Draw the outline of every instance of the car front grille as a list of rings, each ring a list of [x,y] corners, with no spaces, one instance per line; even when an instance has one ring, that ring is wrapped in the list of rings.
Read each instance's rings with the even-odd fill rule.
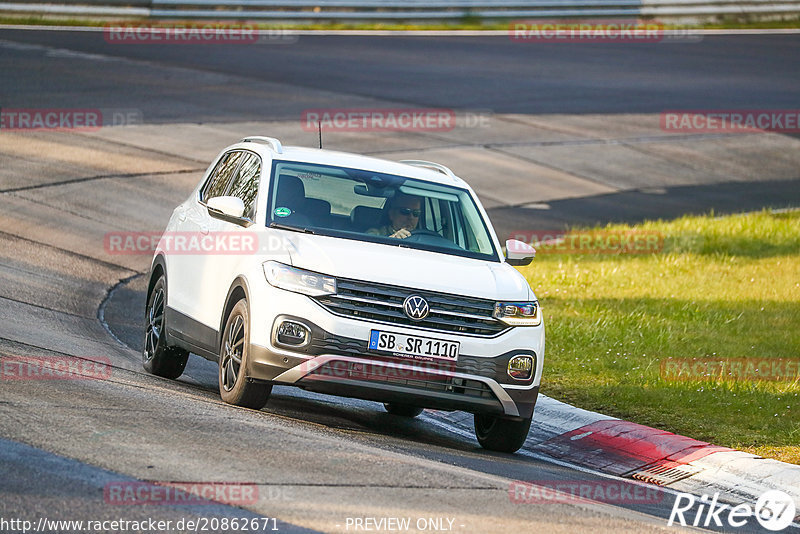
[[[317,302],[336,315],[400,325],[418,327],[444,332],[484,336],[494,336],[510,327],[493,317],[495,302],[490,300],[418,290],[401,287],[337,278],[337,294],[315,298]],[[411,319],[403,312],[403,302],[409,295],[421,295],[428,301],[430,309],[429,315],[425,319],[417,321]]]

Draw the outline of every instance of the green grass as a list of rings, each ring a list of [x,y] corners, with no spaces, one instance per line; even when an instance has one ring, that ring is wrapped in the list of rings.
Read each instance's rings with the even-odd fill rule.
[[[745,380],[677,381],[661,378],[660,362],[667,358],[777,358],[800,359],[800,212],[777,213],[763,212],[723,217],[687,217],[667,222],[648,222],[634,227],[614,225],[602,230],[644,230],[664,233],[664,250],[651,254],[540,254],[530,266],[521,269],[541,301],[547,327],[547,345],[542,393],[583,407],[710,442],[800,464],[800,381],[749,381]]]
[[[413,23],[400,22],[368,22],[358,23],[336,22],[302,23],[279,23],[259,22],[252,24],[260,29],[311,30],[394,30],[398,31],[421,30],[508,30],[512,20],[483,20],[476,16],[466,15],[460,19],[447,22]],[[135,23],[150,25],[161,25],[190,24],[199,25],[219,22],[199,20],[186,21],[165,19],[159,20],[130,17],[131,18],[110,20],[106,17],[75,18],[53,15],[42,16],[38,15],[6,15],[0,15],[0,25],[7,24],[13,25],[66,26],[100,27],[111,24]],[[700,23],[695,25],[679,25],[666,23],[664,27],[670,29],[696,28],[701,29],[761,29],[800,28],[800,17],[789,17],[772,20],[752,20],[746,17],[727,17],[715,22]],[[243,21],[229,20],[229,24],[239,24]]]

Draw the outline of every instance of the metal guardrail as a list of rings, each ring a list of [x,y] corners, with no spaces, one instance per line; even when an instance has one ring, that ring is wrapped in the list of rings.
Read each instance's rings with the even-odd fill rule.
[[[782,14],[800,15],[800,0],[535,0],[250,0],[64,0],[60,3],[41,3],[36,0],[19,0],[13,3],[0,3],[0,13],[88,16],[116,16],[145,17],[161,19],[214,19],[296,21],[456,21],[467,16],[486,20],[558,17],[692,17],[705,18],[728,15],[764,16]]]

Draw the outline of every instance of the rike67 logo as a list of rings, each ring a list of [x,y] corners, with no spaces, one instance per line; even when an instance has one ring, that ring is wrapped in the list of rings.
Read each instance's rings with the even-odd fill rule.
[[[677,494],[667,525],[671,526],[677,523],[682,526],[732,528],[740,528],[746,526],[754,518],[762,528],[771,531],[782,531],[791,525],[796,513],[796,506],[792,497],[786,493],[778,490],[770,490],[761,495],[753,507],[748,503],[742,503],[735,506],[730,506],[718,503],[719,493],[715,493],[713,497],[705,494],[698,498],[692,494],[682,493]]]

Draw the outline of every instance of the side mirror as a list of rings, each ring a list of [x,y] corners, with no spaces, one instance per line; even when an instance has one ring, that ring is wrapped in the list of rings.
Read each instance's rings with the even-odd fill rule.
[[[522,266],[529,265],[535,256],[536,250],[528,244],[518,240],[512,239],[506,240],[506,251],[507,263],[513,266]]]
[[[232,196],[220,196],[212,198],[207,201],[207,207],[210,216],[240,225],[248,226],[251,221],[242,217],[245,209],[243,202],[240,198]]]

